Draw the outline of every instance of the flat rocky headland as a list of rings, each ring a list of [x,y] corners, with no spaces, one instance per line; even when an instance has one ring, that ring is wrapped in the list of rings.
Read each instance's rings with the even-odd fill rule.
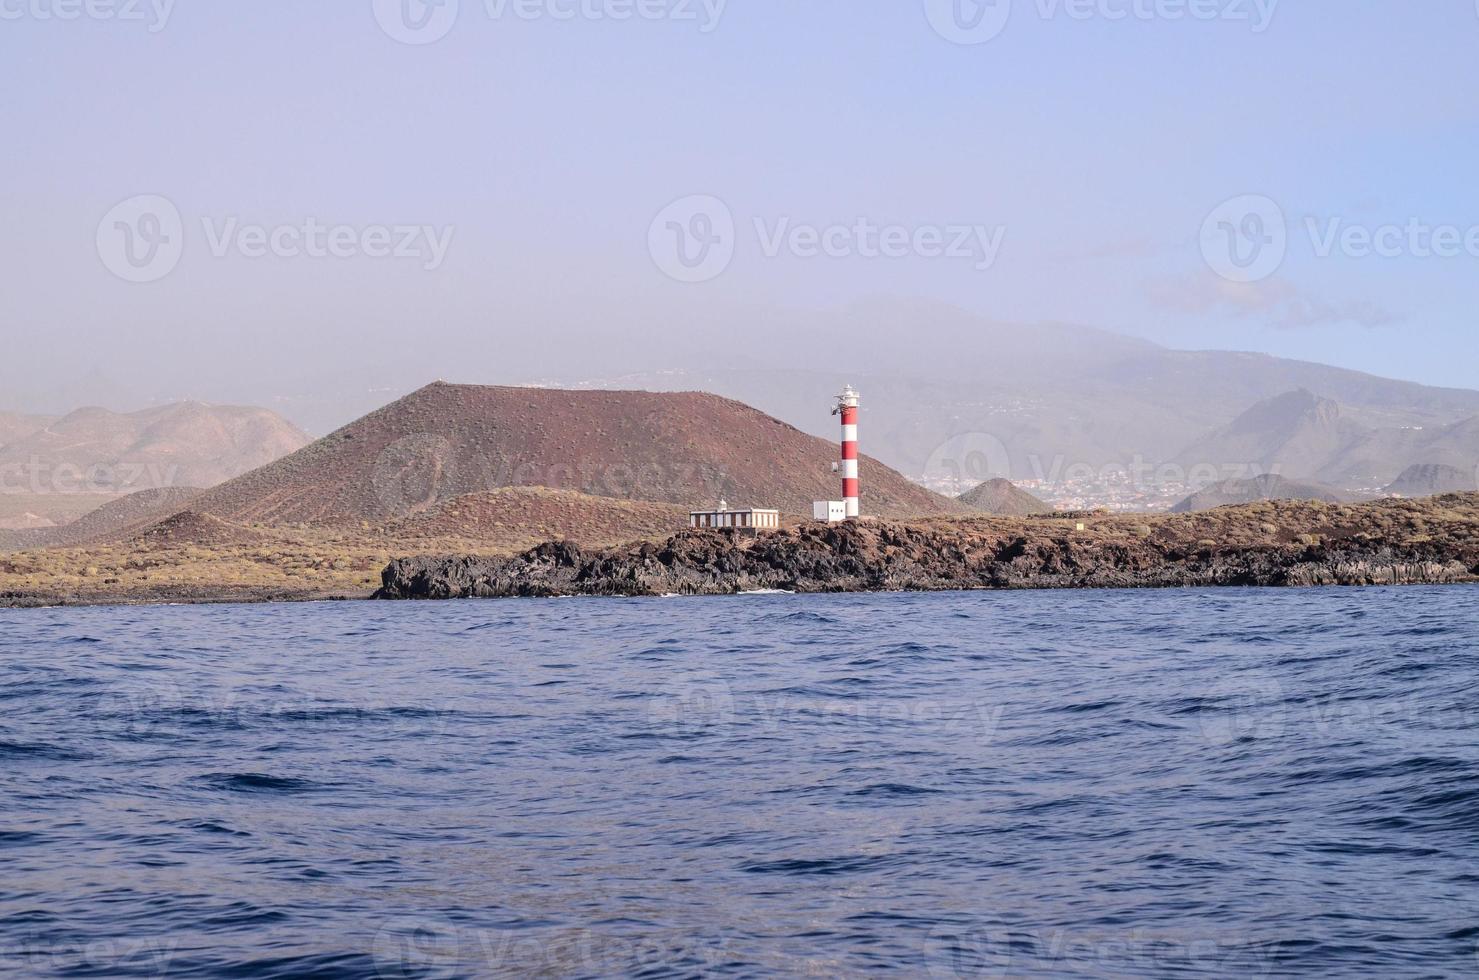
[[[1193,514],[941,518],[867,521],[833,526],[811,523],[775,532],[685,531],[661,541],[590,550],[569,542],[549,542],[512,557],[425,556],[395,560],[385,569],[377,599],[442,599],[480,597],[714,595],[771,589],[808,593],[993,589],[1441,584],[1479,581],[1479,493],[1350,505],[1303,501],[1263,502]]]

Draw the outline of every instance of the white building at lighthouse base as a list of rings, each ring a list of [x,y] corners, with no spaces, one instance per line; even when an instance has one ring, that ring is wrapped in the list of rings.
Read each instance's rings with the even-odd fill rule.
[[[814,506],[814,520],[829,523],[838,523],[845,522],[848,517],[846,503],[842,501],[815,501]]]

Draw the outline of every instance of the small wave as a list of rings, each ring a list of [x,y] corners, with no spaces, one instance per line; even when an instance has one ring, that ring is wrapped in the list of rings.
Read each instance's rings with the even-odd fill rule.
[[[859,797],[909,797],[941,794],[945,791],[930,788],[898,783],[881,783],[867,786],[861,789],[853,791],[848,795]]]
[[[39,843],[47,839],[42,835],[36,832],[24,831],[14,831],[0,830],[0,849],[24,846]]]
[[[253,836],[248,832],[234,829],[216,821],[204,820],[186,822],[181,825],[187,829],[193,830],[208,834],[235,837],[248,837]]]
[[[1113,699],[1097,701],[1068,704],[1052,709],[1060,713],[1079,714],[1097,712],[1120,706],[1122,702]]]
[[[499,620],[480,623],[467,627],[459,632],[466,634],[469,633],[477,633],[492,629],[500,629],[513,627],[517,625],[517,621],[511,618],[506,618]]]
[[[1155,852],[1141,857],[1137,860],[1154,869],[1170,869],[1224,873],[1232,871],[1232,867],[1223,862],[1209,859],[1196,858],[1168,852]]]
[[[804,625],[812,624],[819,625],[836,625],[840,620],[830,616],[810,611],[796,611],[775,617],[774,621],[782,623]]]
[[[423,972],[413,969],[393,974],[386,972],[386,963],[369,953],[320,953],[291,956],[242,958],[224,954],[199,957],[176,954],[169,961],[168,975],[225,977],[255,980],[361,980],[366,977],[401,975],[409,977],[452,975],[428,970]],[[136,974],[141,976],[162,975],[156,968],[153,973]]]
[[[1391,666],[1377,672],[1378,676],[1395,677],[1410,677],[1425,674],[1441,667],[1440,663],[1429,661],[1411,662]]]
[[[197,777],[196,782],[224,791],[250,793],[304,793],[328,788],[326,784],[293,777],[283,777],[260,773],[214,773]]]
[[[788,859],[747,863],[740,866],[741,872],[753,874],[773,874],[803,876],[827,876],[856,873],[868,870],[884,861],[884,857],[855,855],[828,859]]]
[[[264,908],[249,902],[239,901],[199,919],[199,925],[207,929],[237,929],[271,924],[287,921],[292,917],[281,910]]]
[[[65,747],[43,743],[15,742],[0,739],[0,759],[30,760],[73,761],[85,759],[87,755]]]

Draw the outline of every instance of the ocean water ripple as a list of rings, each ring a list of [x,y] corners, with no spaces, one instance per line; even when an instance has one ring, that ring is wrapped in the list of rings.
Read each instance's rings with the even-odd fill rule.
[[[0,975],[32,977],[193,977],[854,976],[890,972],[914,976],[1474,976],[1479,960],[1479,589],[1006,593],[0,611]]]

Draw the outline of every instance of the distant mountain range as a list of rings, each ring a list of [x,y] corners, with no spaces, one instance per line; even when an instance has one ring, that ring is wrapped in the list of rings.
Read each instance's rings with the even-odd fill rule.
[[[1291,479],[1317,482],[1343,489],[1378,490],[1393,482],[1408,468],[1439,465],[1472,475],[1479,460],[1479,416],[1450,424],[1375,426],[1332,399],[1321,397],[1307,390],[1297,390],[1257,404],[1231,422],[1188,447],[1176,460],[1189,470],[1200,465],[1242,467],[1258,472],[1272,472]]]
[[[687,509],[727,502],[733,507],[775,507],[792,518],[809,516],[812,501],[837,497],[836,440],[813,436],[737,401],[705,393],[590,390],[454,385],[435,382],[325,437],[202,492],[181,487],[134,493],[64,528],[14,530],[0,537],[0,548],[22,548],[141,541],[152,547],[269,545],[273,534],[311,527],[379,541],[451,538],[526,544],[536,535],[612,541],[670,531],[685,524]],[[1376,474],[1371,458],[1395,468],[1399,456],[1463,455],[1476,424],[1385,429],[1358,421],[1334,400],[1298,389],[1261,402],[1190,445],[1179,458],[1190,465],[1238,460],[1259,470],[1254,478],[1212,481],[1175,508],[1192,511],[1268,499],[1348,500],[1354,495],[1302,473]],[[302,437],[268,412],[184,405],[124,417],[89,409],[55,421],[6,417],[17,446],[50,451],[49,459],[128,458],[196,461],[189,473],[215,475],[210,466],[240,465],[254,453],[268,455]],[[1002,477],[988,478],[954,500],[923,488],[871,456],[860,459],[865,513],[891,518],[987,512],[1020,517],[1052,509]],[[1413,496],[1473,488],[1473,470],[1443,462],[1402,465],[1387,492]],[[201,460],[202,446],[237,450]],[[165,452],[165,447],[189,448],[196,456]]]
[[[303,447],[312,438],[282,417],[266,409],[184,402],[120,414],[100,408],[83,408],[60,417],[0,413],[0,492],[44,494],[59,493],[122,493],[154,488],[216,485]]]
[[[840,312],[765,316],[742,325],[747,342],[732,351],[714,338],[737,324],[684,326],[684,341],[641,350],[649,364],[665,357],[669,370],[540,381],[596,399],[569,405],[603,405],[596,392],[617,392],[615,428],[562,407],[557,421],[535,417],[560,399],[532,388],[466,389],[499,392],[445,405],[425,389],[351,424],[317,447],[333,487],[365,480],[358,504],[314,500],[316,454],[254,478],[289,480],[281,494],[218,494],[223,511],[267,519],[294,514],[368,520],[391,516],[378,502],[388,485],[439,487],[437,492],[534,485],[687,506],[715,497],[764,499],[809,514],[809,499],[836,496],[829,469],[838,435],[831,397],[846,382],[861,388],[865,488],[881,511],[900,514],[941,507],[936,498],[893,480],[896,471],[948,494],[962,494],[992,479],[1035,480],[1037,487],[1059,485],[1088,472],[1165,465],[1193,488],[1270,473],[1344,493],[1423,484],[1401,478],[1412,467],[1445,467],[1433,486],[1462,489],[1479,462],[1479,391],[1430,387],[1317,364],[1248,353],[1176,350],[1102,330],[1062,324],[1006,324],[929,303],[882,301]],[[43,482],[101,466],[111,490],[219,484],[293,452],[309,442],[304,432],[269,411],[184,404],[123,415],[88,408],[63,417],[0,414],[0,473],[13,486],[19,465],[44,470]],[[379,440],[381,423],[392,437],[358,462],[356,440]],[[636,390],[678,395],[649,413]],[[543,472],[551,466],[596,466],[600,473]],[[672,467],[689,463],[712,468],[675,476]]]
[[[991,477],[1059,481],[1072,470],[1187,460],[1234,465],[1260,462],[1258,435],[1209,447],[1204,442],[1258,405],[1299,391],[1339,406],[1335,418],[1313,420],[1329,432],[1290,433],[1289,463],[1302,438],[1322,447],[1320,467],[1285,475],[1318,477],[1337,486],[1382,487],[1412,463],[1438,462],[1470,469],[1479,458],[1463,425],[1479,416],[1479,391],[1431,387],[1329,366],[1253,353],[1174,350],[1106,331],[1058,324],[1005,324],[932,304],[882,302],[871,308],[807,317],[780,318],[745,326],[753,349],[797,351],[811,344],[828,355],[746,364],[744,357],[714,359],[705,344],[679,344],[671,355],[672,370],[563,382],[585,387],[710,391],[746,402],[820,437],[833,437],[829,395],[848,382],[863,392],[862,445],[881,460],[914,478],[964,491]],[[1269,409],[1267,419],[1242,419],[1244,427],[1269,426],[1266,449],[1276,450],[1284,417],[1311,407],[1306,394]],[[1224,471],[1217,480],[1253,474]]]

